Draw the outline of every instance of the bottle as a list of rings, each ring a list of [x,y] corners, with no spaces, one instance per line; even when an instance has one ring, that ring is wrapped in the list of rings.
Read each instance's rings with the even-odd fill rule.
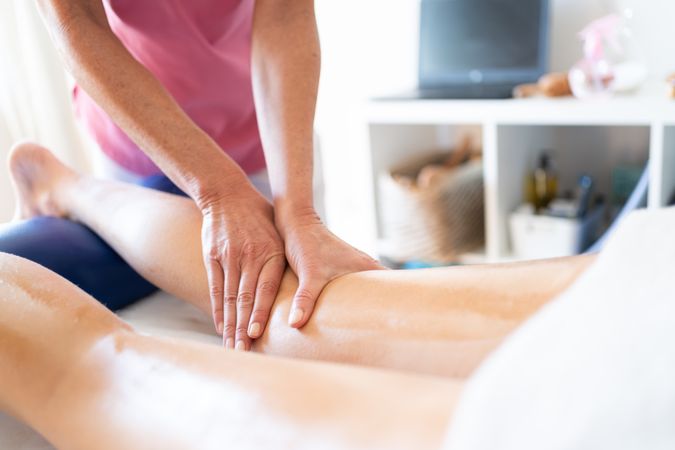
[[[545,152],[540,155],[538,164],[535,170],[527,176],[526,183],[526,199],[528,203],[532,204],[536,211],[538,212],[547,207],[550,202],[556,197],[558,181],[555,173],[552,167],[552,161],[549,155]]]

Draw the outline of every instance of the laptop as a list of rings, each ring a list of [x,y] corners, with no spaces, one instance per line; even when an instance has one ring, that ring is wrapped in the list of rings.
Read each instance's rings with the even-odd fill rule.
[[[513,88],[519,84],[536,82],[548,69],[549,29],[549,0],[421,0],[418,89],[409,94],[408,98],[438,99],[511,98]]]

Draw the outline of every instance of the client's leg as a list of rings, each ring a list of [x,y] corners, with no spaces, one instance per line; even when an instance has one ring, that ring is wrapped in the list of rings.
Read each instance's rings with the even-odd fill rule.
[[[285,320],[297,282],[292,273],[288,272],[278,296],[268,330],[255,344],[254,349],[273,354],[366,364],[457,376],[465,376],[512,330],[540,306],[566,288],[592,260],[592,256],[543,262],[476,268],[472,267],[403,272],[376,272],[352,274],[335,280],[324,291],[311,321],[300,331],[288,327]],[[201,216],[192,202],[186,199],[123,184],[99,181],[78,175],[63,166],[47,152],[37,147],[24,147],[12,158],[17,185],[23,186],[24,210],[50,211],[80,220],[96,231],[146,278],[158,286],[208,312],[210,307],[206,277],[202,263],[200,240]]]
[[[98,339],[114,331],[130,329],[101,305],[92,301],[81,290],[40,266],[16,256],[0,253],[0,384],[0,405],[20,418],[32,417],[47,404],[59,380],[65,376],[77,362],[80,355]]]
[[[439,448],[460,385],[450,381],[315,363],[285,360],[233,352],[224,352],[217,348],[140,336],[76,287],[27,260],[0,253],[0,406],[27,422],[60,449],[115,449],[308,448],[365,448],[410,449]]]
[[[19,209],[17,217],[25,219],[0,225],[0,251],[26,258],[43,266],[69,280],[112,310],[121,309],[155,292],[157,288],[143,278],[126,263],[112,248],[87,226],[61,217],[32,217],[36,213],[54,213],[47,207],[45,211]],[[185,195],[163,175],[150,176],[141,182],[143,186],[160,191]],[[17,200],[22,201],[22,195]]]
[[[0,252],[12,254],[34,261],[69,280],[112,310],[121,309],[155,292],[157,288],[143,278],[135,271],[104,241],[85,225],[58,217],[34,217],[29,219],[0,225]]]

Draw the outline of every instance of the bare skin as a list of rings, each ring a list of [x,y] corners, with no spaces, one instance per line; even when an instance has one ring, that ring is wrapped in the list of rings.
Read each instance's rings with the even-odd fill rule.
[[[379,271],[350,274],[332,281],[323,291],[314,317],[301,331],[290,329],[284,324],[298,283],[294,273],[287,271],[278,293],[269,325],[265,329],[249,330],[257,339],[252,350],[270,354],[360,364],[465,378],[507,335],[541,306],[566,289],[594,260],[594,255],[539,262],[403,272]],[[197,208],[187,199],[120,183],[106,182],[79,175],[63,165],[44,148],[31,144],[16,147],[10,159],[10,167],[18,198],[20,217],[47,214],[62,216],[83,222],[93,229],[121,254],[136,270],[159,287],[191,303],[206,312],[210,311],[208,284],[200,253],[201,217]],[[279,285],[263,287],[276,292]]]
[[[0,253],[0,381],[0,408],[25,421],[58,448],[75,450],[160,449],[316,449],[430,449],[439,448],[461,385],[455,381],[328,364],[289,360],[235,352],[225,352],[215,347],[137,335],[131,328],[75,286],[32,262]]]
[[[466,430],[464,445],[469,448],[488,432],[483,423],[504,424],[491,416],[517,411],[528,385],[520,386],[517,379],[506,383],[517,388],[500,397],[498,408],[482,400],[477,406],[464,396],[461,409],[453,410],[462,386],[451,380],[326,364],[223,351],[213,347],[141,336],[73,285],[31,262],[0,253],[0,381],[0,407],[28,423],[61,449],[205,449],[231,447],[242,449],[314,449],[440,449],[450,420],[453,440]],[[625,336],[621,327],[596,328],[593,321],[614,321],[612,307],[593,300],[610,298],[612,304],[623,304],[624,312],[637,312],[647,294],[655,305],[670,300],[669,262],[672,258],[672,245],[662,243],[675,219],[673,210],[635,214],[621,225],[595,264],[544,313],[532,322],[526,338],[531,341],[544,339],[567,352],[565,373],[576,381],[571,390],[596,385],[598,378],[589,375],[606,361],[600,356],[613,346],[602,344],[620,335],[621,339],[640,337],[634,328]],[[504,355],[515,348],[513,341],[502,349],[503,372],[492,366],[491,383],[473,384],[474,394],[484,388],[504,391],[503,374],[517,358],[504,359]],[[586,336],[568,343],[565,333],[576,324],[575,314],[591,313],[582,327]],[[601,428],[615,436],[615,426],[604,417],[617,404],[614,398],[597,410]],[[536,431],[518,415],[501,428],[520,427],[524,436]],[[588,410],[581,410],[584,434],[575,436],[574,443],[588,437]],[[587,343],[595,349],[577,362],[576,346]],[[638,420],[638,429],[654,431],[653,423]],[[613,360],[626,359],[621,340]],[[541,390],[541,372],[535,370],[531,376]],[[592,429],[589,442],[598,444],[598,430]],[[569,314],[555,316],[562,306]],[[546,323],[562,329],[549,332]],[[552,430],[559,428],[560,421],[553,422]],[[467,421],[474,412],[479,420]],[[633,372],[622,375],[633,381]]]
[[[308,321],[320,292],[329,281],[347,273],[381,268],[376,262],[336,237],[317,219],[312,198],[313,151],[312,132],[319,76],[320,56],[313,0],[256,0],[252,30],[252,72],[255,103],[274,199],[273,206],[254,189],[239,166],[203,131],[189,118],[153,74],[137,62],[112,31],[107,20],[102,0],[37,0],[51,35],[68,68],[77,81],[115,122],[162,170],[165,174],[193,198],[202,216],[201,254],[207,271],[213,320],[227,347],[250,346],[251,337],[245,333],[249,325],[264,328],[276,293],[260,287],[279,284],[287,261],[301,280],[288,321],[291,326],[301,327]],[[339,254],[340,258],[326,259],[326,254]],[[258,315],[250,319],[254,307]]]

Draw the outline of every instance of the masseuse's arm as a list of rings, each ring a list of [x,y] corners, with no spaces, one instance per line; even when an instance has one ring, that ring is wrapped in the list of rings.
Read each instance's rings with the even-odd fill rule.
[[[247,332],[250,323],[254,338],[262,332],[285,266],[283,243],[275,227],[272,206],[255,190],[239,167],[188,117],[155,77],[133,58],[109,27],[101,0],[38,0],[39,6],[54,40],[76,80],[111,117],[168,176],[194,199],[204,216],[202,239],[204,260],[208,272],[213,314],[216,327],[224,336],[225,344],[230,347],[246,348],[251,345]],[[255,302],[255,322],[249,320]]]
[[[313,0],[256,0],[253,30],[252,66],[254,94],[260,130],[268,166],[274,199],[276,225],[285,242],[286,258],[300,281],[288,320],[293,327],[301,327],[306,323],[322,290],[329,281],[347,273],[381,268],[374,260],[337,238],[323,225],[315,212],[312,193],[313,155],[313,126],[320,68],[320,51]]]

